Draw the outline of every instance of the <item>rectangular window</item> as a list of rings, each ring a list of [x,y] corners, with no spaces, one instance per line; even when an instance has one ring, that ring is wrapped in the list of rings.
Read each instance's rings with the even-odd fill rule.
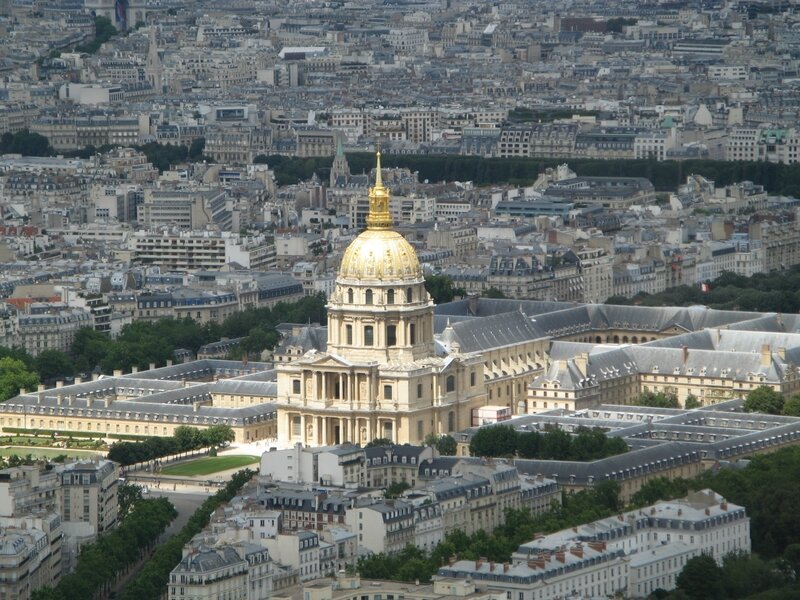
[[[373,326],[369,325],[364,327],[364,346],[374,346],[374,331]]]
[[[410,324],[409,329],[409,341],[412,346],[416,343],[416,331],[415,324]]]
[[[420,382],[417,386],[417,398],[422,398],[423,392],[423,386]]]
[[[471,372],[470,375],[470,384],[473,388],[476,384],[476,376],[475,372]]]
[[[294,379],[292,382],[292,389],[294,394],[299,394],[301,391],[301,383],[299,379]]]
[[[390,385],[384,385],[383,392],[384,399],[388,400],[392,399],[392,386]]]
[[[346,324],[346,344],[348,345],[352,345],[353,343],[353,326],[348,324],[347,326]]]
[[[396,325],[387,325],[387,346],[396,346],[397,344]]]

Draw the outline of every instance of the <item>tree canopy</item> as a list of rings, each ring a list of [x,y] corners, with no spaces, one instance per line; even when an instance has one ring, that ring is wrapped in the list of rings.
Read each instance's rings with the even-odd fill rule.
[[[465,295],[465,292],[459,288],[456,288],[452,279],[445,275],[427,275],[425,278],[425,285],[426,289],[431,296],[435,304],[450,302],[454,299],[456,295]]]
[[[0,358],[0,401],[4,401],[10,398],[17,396],[22,388],[29,390],[35,390],[39,382],[39,377],[35,372],[31,372],[23,361],[9,357]]]
[[[748,412],[757,412],[769,414],[782,414],[784,407],[784,399],[781,393],[768,386],[761,386],[749,392],[744,402],[743,409]]]
[[[578,428],[573,436],[557,427],[542,433],[536,432],[517,432],[511,426],[497,425],[479,429],[470,441],[470,453],[474,456],[496,457],[509,456],[517,456],[531,459],[588,461],[628,452],[628,446],[622,438],[610,437],[598,429]]]

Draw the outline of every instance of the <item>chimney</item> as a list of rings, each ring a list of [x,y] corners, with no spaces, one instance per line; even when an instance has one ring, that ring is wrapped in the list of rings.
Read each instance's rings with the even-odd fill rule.
[[[509,568],[509,563],[503,563],[503,572],[506,573],[508,572]]]
[[[108,396],[103,399],[104,405],[105,408],[109,408],[111,406],[112,402],[111,396]]]
[[[156,367],[156,363],[154,362],[150,362],[149,365],[149,370],[154,370]]]
[[[115,369],[113,372],[113,376],[117,377],[121,377],[123,373],[122,369]]]
[[[93,373],[92,376],[92,381],[97,381],[99,378],[99,374],[95,373]]]
[[[454,565],[456,561],[456,557],[455,556],[451,556],[448,560],[450,566],[452,566]]]
[[[490,572],[494,572],[495,567],[495,563],[493,561],[489,563],[490,565]]]
[[[656,510],[655,507],[652,507],[650,510],[650,515],[652,516],[656,514]]]
[[[47,387],[43,384],[39,384],[37,388],[37,391],[40,392],[44,392],[46,388]]]
[[[588,542],[589,547],[595,551],[598,552],[602,552],[606,550],[606,542],[604,541],[596,541],[594,542]]]
[[[588,369],[589,352],[583,352],[573,358],[574,362],[577,368],[584,377],[588,376],[587,375]]]
[[[74,383],[77,384],[81,384],[82,382],[82,378],[80,377],[75,377],[74,379]]]
[[[138,366],[133,365],[131,369],[131,373],[136,374],[134,373],[138,373],[139,369]]]
[[[580,546],[575,546],[570,549],[571,554],[579,558],[583,558],[583,548]]]
[[[64,381],[62,380],[57,380],[56,383],[55,387],[58,388],[62,388],[64,384]],[[76,383],[78,382],[76,378]]]
[[[166,366],[169,367],[173,365],[173,361],[170,359],[169,358],[166,362]]]
[[[705,508],[705,515],[708,516],[710,515],[710,510],[707,506],[707,508]]]
[[[682,508],[679,508],[677,514],[679,515],[677,516],[682,516]]]
[[[566,558],[565,553],[564,551],[558,551],[555,553],[555,557],[558,562],[565,563]]]
[[[681,347],[682,351],[682,365],[686,365],[689,355],[689,350],[688,346],[685,345]]]
[[[771,360],[771,349],[769,344],[763,344],[761,348],[761,366],[766,367],[770,366]]]
[[[28,391],[24,388],[19,388],[19,395],[25,395],[27,392]]]

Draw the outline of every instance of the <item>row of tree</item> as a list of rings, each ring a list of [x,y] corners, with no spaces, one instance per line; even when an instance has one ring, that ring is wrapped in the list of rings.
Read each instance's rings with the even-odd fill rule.
[[[202,345],[223,338],[244,337],[238,357],[255,354],[275,347],[281,339],[275,327],[284,322],[303,323],[308,321],[325,322],[325,298],[319,295],[305,297],[294,303],[279,303],[271,308],[248,309],[229,316],[221,325],[214,323],[201,324],[189,318],[179,319],[162,319],[154,322],[137,321],[125,326],[115,340],[89,327],[80,329],[76,334],[70,351],[46,350],[33,357],[20,348],[0,348],[0,402],[17,395],[20,388],[35,389],[39,382],[52,383],[69,378],[78,373],[88,373],[99,369],[103,373],[110,374],[117,369],[129,372],[134,366],[145,370],[151,362],[161,367],[173,357],[175,349],[184,348],[196,352]]]
[[[674,191],[691,174],[701,175],[715,181],[716,185],[727,185],[745,180],[764,186],[772,194],[800,195],[800,165],[789,165],[761,162],[698,160],[683,161],[570,159],[570,167],[580,176],[646,177],[660,191]],[[450,181],[472,181],[478,185],[489,185],[501,183],[528,183],[534,181],[545,169],[554,167],[564,160],[536,158],[486,158],[474,156],[439,155],[404,155],[384,154],[382,160],[384,168],[403,167],[419,173],[419,179],[433,182]],[[328,175],[333,157],[302,158],[273,155],[257,157],[257,161],[268,164],[274,170],[278,184],[291,184],[311,178],[315,173],[321,176]],[[347,158],[352,172],[368,172],[374,167],[375,159],[373,153],[348,153]]]
[[[82,546],[75,571],[61,579],[55,588],[46,587],[33,591],[32,600],[64,600],[91,599],[114,583],[120,574],[139,560],[156,542],[167,526],[177,515],[175,508],[165,497],[144,500],[140,499],[124,518],[118,527],[99,537],[97,541]]]
[[[118,441],[111,445],[108,452],[108,458],[124,466],[158,459],[167,456],[203,448],[217,447],[235,440],[235,434],[229,425],[214,425],[203,430],[188,426],[178,426],[171,437],[162,437],[154,436],[138,442]]]
[[[778,272],[759,273],[747,278],[727,271],[710,283],[710,291],[704,293],[699,286],[677,286],[656,294],[641,293],[631,298],[614,296],[606,300],[608,304],[638,305],[645,306],[687,306],[701,304],[715,309],[791,313],[800,312],[800,264]]]
[[[128,583],[118,596],[119,600],[158,600],[163,597],[169,580],[170,573],[180,562],[184,545],[200,532],[209,522],[212,514],[217,508],[233,499],[256,472],[246,469],[235,473],[224,488],[208,498],[193,514],[181,530],[158,548],[136,577]]]
[[[579,427],[573,435],[557,428],[542,432],[519,432],[510,426],[498,425],[496,426],[480,428],[473,437],[470,443],[470,452],[472,456],[493,457],[515,456],[532,459],[586,461],[595,460],[627,452],[629,448],[622,438],[610,437],[602,430]]]

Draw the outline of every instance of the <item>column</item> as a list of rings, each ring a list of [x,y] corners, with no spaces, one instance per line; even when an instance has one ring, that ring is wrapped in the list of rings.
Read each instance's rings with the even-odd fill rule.
[[[340,373],[338,374],[339,388],[339,398],[340,400],[345,398],[344,379],[344,374]]]
[[[328,427],[329,425],[327,417],[320,417],[321,429],[321,444],[324,446],[328,445]]]

